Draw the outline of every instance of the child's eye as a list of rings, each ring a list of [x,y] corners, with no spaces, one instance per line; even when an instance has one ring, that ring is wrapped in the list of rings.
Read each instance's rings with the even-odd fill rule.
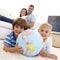
[[[42,33],[44,30],[41,30]]]
[[[48,31],[46,31],[44,32],[48,33]]]

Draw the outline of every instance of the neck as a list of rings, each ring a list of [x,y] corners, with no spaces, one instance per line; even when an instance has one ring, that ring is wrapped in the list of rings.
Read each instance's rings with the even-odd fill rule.
[[[30,15],[30,13],[27,14]]]
[[[42,41],[45,42],[45,40]]]
[[[16,39],[17,37],[17,35],[13,35],[15,36]]]
[[[28,15],[32,14],[33,13],[29,13],[28,11]]]
[[[46,39],[43,39],[43,42],[45,42],[45,40],[48,38],[44,38]]]

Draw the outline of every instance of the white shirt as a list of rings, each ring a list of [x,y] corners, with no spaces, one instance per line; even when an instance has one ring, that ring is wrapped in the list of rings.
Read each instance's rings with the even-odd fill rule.
[[[45,41],[43,46],[42,51],[49,53],[51,53],[52,47],[52,40],[49,36]]]
[[[27,16],[22,16],[21,18],[25,19]]]

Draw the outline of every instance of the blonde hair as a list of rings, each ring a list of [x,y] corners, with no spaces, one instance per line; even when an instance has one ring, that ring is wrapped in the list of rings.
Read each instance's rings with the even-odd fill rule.
[[[44,23],[42,24],[41,24],[38,30],[38,32],[41,28],[48,27],[51,29],[52,32],[52,25],[48,23]]]

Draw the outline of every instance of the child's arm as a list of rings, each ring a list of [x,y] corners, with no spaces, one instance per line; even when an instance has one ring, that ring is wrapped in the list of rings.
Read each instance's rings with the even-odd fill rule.
[[[12,48],[7,46],[8,45],[4,45],[3,50],[5,50],[7,52],[16,52],[15,47]]]
[[[18,44],[16,44],[15,47],[16,51],[21,54],[23,53],[22,47],[18,46]]]
[[[3,49],[7,52],[17,52],[22,54],[22,52],[23,52],[21,47],[18,47],[17,43],[14,48],[13,46],[12,48],[5,45],[4,45]]]
[[[45,42],[45,44],[42,50],[39,54],[40,55],[43,57],[49,57],[47,58],[57,59],[57,56],[53,54],[50,53],[52,48],[52,42],[51,38],[48,38]],[[45,47],[45,51],[44,49]]]
[[[53,54],[48,53],[41,51],[39,54],[40,56],[45,57],[52,58],[53,59],[57,59],[57,56]]]
[[[46,43],[46,51],[47,53],[51,53],[52,51],[52,38],[48,38],[47,42]]]

